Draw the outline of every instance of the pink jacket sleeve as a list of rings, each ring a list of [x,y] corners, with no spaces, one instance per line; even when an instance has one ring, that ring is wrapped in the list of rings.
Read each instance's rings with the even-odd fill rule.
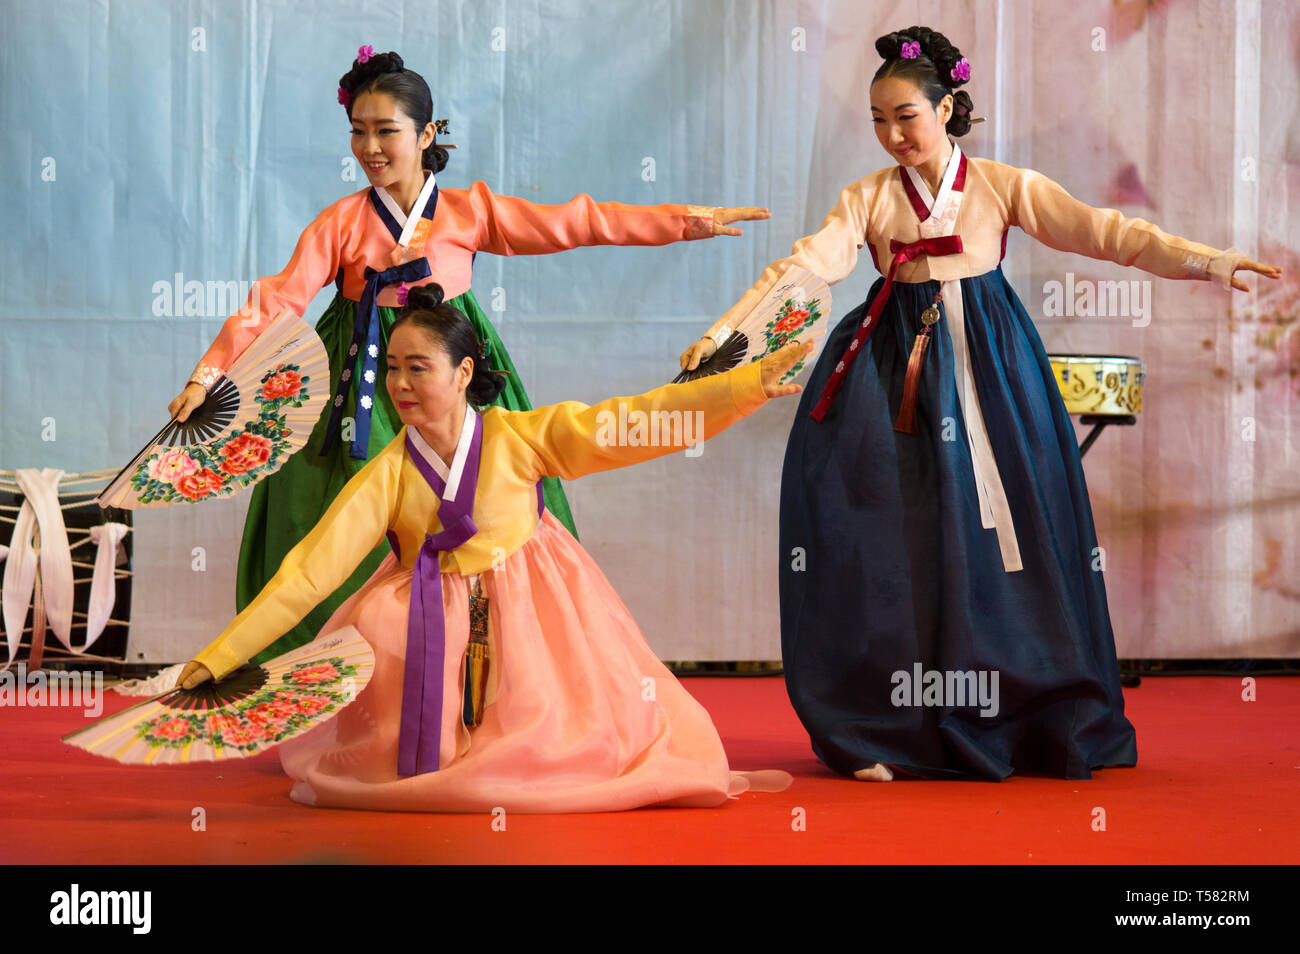
[[[288,264],[280,274],[262,278],[253,284],[248,301],[240,311],[228,318],[215,340],[188,379],[209,389],[259,334],[286,308],[301,316],[317,293],[336,276],[340,255],[341,221],[336,204],[322,212],[302,234]]]
[[[613,202],[595,202],[590,196],[582,194],[561,205],[539,205],[517,197],[493,194],[482,181],[473,184],[467,193],[479,224],[476,239],[479,250],[499,255],[544,254],[592,245],[650,246],[709,237],[713,234],[713,207],[668,204],[653,206],[636,206]]]

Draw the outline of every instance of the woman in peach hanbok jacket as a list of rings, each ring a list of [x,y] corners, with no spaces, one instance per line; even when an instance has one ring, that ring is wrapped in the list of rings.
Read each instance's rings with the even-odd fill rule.
[[[434,177],[446,164],[448,152],[437,143],[431,94],[421,75],[404,68],[400,55],[361,48],[351,71],[341,78],[338,96],[352,125],[352,150],[372,185],[327,207],[302,235],[285,270],[255,283],[247,306],[229,318],[169,410],[184,420],[244,349],[286,308],[301,316],[320,289],[334,283],[337,293],[315,327],[330,357],[331,400],[304,448],[253,489],[238,560],[236,604],[241,611],[260,591],[290,549],[315,525],[334,497],[367,460],[390,443],[401,424],[379,381],[389,330],[408,288],[437,281],[488,346],[487,366],[510,373],[497,403],[510,410],[532,407],[508,352],[471,292],[472,267],[476,252],[537,255],[594,245],[650,246],[741,233],[727,222],[768,217],[766,211],[681,205],[635,206],[578,196],[563,205],[548,206],[494,193],[481,181],[466,189],[440,188]],[[346,581],[260,658],[269,658],[311,640],[342,601],[369,577],[389,551],[382,541]],[[548,509],[572,532],[575,527],[559,481],[547,477],[542,486]]]
[[[833,284],[851,274],[863,252],[882,274],[865,301],[832,329],[810,376],[788,440],[782,475],[779,566],[783,664],[789,694],[820,758],[833,770],[864,780],[889,781],[898,771],[915,777],[1003,779],[1017,771],[1086,779],[1095,768],[1136,764],[1135,730],[1126,717],[1093,520],[1074,432],[1040,338],[1000,266],[1012,226],[1052,247],[1136,267],[1165,278],[1207,280],[1246,289],[1233,270],[1245,268],[1276,279],[1280,270],[1162,232],[1149,222],[1086,206],[1041,174],[966,155],[951,139],[970,128],[969,63],[940,33],[914,26],[879,38],[875,47],[884,60],[871,85],[871,114],[880,143],[897,163],[849,185],[818,232],[799,240],[681,361],[695,367],[791,264],[807,268]]]

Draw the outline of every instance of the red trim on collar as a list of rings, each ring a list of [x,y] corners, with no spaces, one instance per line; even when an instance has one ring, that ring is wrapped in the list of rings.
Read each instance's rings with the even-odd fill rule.
[[[898,172],[906,194],[913,209],[919,220],[923,222],[931,216],[931,210],[927,208],[924,202],[905,169],[900,164]],[[955,174],[951,190],[963,193],[967,175],[967,156],[963,150],[960,157],[958,168]]]
[[[930,216],[930,211],[924,203],[906,170],[900,164],[898,171],[904,190],[915,213],[920,221],[924,221]]]
[[[959,164],[958,169],[955,175],[952,190],[959,192],[963,192],[967,173],[967,157],[963,150]]]

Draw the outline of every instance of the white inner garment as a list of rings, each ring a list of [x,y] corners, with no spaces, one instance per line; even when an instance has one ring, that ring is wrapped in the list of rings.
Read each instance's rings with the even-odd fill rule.
[[[416,427],[407,427],[415,447],[445,482],[445,489],[440,499],[454,502],[466,463],[474,432],[475,421],[477,414],[467,406],[461,433],[450,471],[441,457],[428,443]]]
[[[947,325],[953,347],[959,409],[963,416],[971,457],[983,528],[996,530],[1005,572],[1021,571],[1023,566],[1010,510],[981,410],[966,341],[963,303],[960,280],[941,282],[941,292]],[[938,199],[934,198],[924,180],[913,167],[903,167],[931,214],[920,225],[922,238],[932,238],[951,235],[955,229],[962,193],[951,188],[961,159],[960,147],[954,144],[952,155],[940,185]]]
[[[385,206],[403,229],[398,243],[404,247],[408,246],[412,236],[431,193],[435,185],[435,178],[432,173],[428,173],[425,183],[412,209],[413,214],[409,219],[385,188],[376,186],[376,191]]]

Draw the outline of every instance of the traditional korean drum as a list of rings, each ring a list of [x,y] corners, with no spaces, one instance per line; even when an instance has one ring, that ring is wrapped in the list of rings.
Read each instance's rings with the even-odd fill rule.
[[[1048,356],[1068,413],[1073,414],[1123,417],[1137,414],[1141,411],[1143,386],[1145,374],[1143,361],[1134,357],[1062,354]]]

